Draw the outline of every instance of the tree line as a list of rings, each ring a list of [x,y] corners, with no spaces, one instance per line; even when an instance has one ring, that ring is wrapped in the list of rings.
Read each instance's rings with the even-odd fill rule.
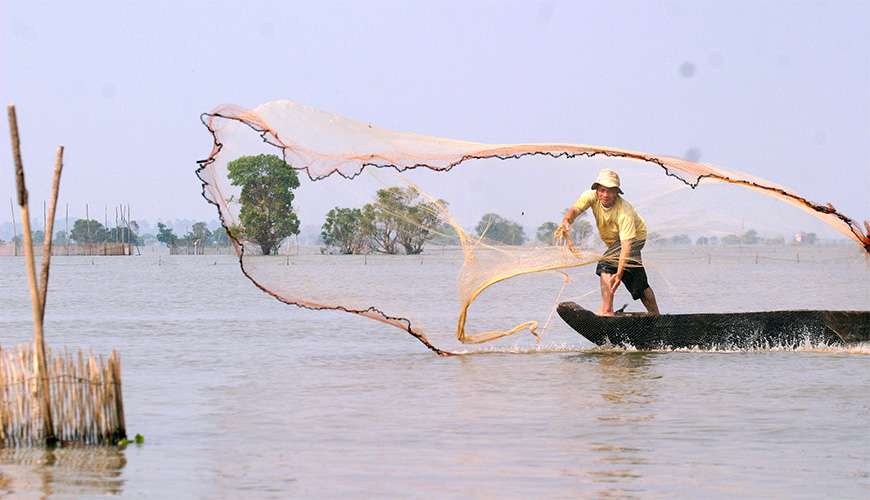
[[[360,207],[335,207],[327,213],[320,232],[323,253],[352,254],[382,253],[415,255],[423,252],[426,243],[445,245],[458,244],[459,239],[454,228],[442,220],[448,203],[443,200],[429,200],[416,188],[411,186],[378,189],[372,201]],[[186,234],[179,236],[167,225],[158,222],[156,240],[171,248],[186,247],[194,253],[206,247],[230,245],[230,236],[255,242],[264,256],[274,254],[285,239],[300,233],[300,221],[293,204],[295,199],[294,190],[300,186],[298,174],[276,155],[260,155],[239,157],[228,164],[228,174],[231,184],[241,188],[239,222],[227,230],[222,227],[212,232],[204,222],[196,222]],[[64,244],[69,240],[81,244],[124,242],[138,245],[142,243],[136,221],[109,229],[95,220],[78,219],[69,235],[60,230],[54,238],[57,243]],[[496,213],[486,213],[473,229],[475,234],[491,242],[507,245],[524,245],[529,239],[521,225]],[[739,236],[699,237],[694,244],[747,244],[784,242],[781,237],[775,241],[762,239],[753,229]],[[585,213],[574,221],[572,237],[576,246],[586,246],[593,232],[593,227]],[[548,221],[538,227],[534,236],[538,243],[553,245],[557,222]],[[677,235],[666,238],[651,232],[647,238],[651,243],[683,245],[693,243],[687,235]],[[814,233],[803,235],[803,244],[815,244],[816,238]],[[41,231],[35,231],[34,240],[41,241]]]
[[[441,214],[446,212],[447,202],[443,200],[428,200],[415,186],[403,187],[391,187],[377,190],[373,200],[360,207],[335,207],[327,213],[320,232],[323,253],[352,254],[380,253],[413,255],[423,252],[426,243],[441,244],[458,244],[458,237],[453,227],[443,221]],[[274,253],[285,238],[299,234],[300,221],[293,205],[295,197],[293,191],[300,186],[297,173],[275,154],[239,157],[228,164],[228,174],[231,184],[241,188],[239,224],[230,228],[230,235],[257,243],[265,256]],[[522,226],[495,213],[488,213],[483,216],[474,229],[477,236],[485,236],[487,240],[508,245],[521,245],[529,241]],[[557,226],[555,222],[546,222],[537,229],[536,238],[540,243],[553,244],[553,234]],[[583,244],[591,234],[592,228],[588,221],[580,220],[575,224],[575,243]],[[159,241],[166,241],[165,237],[158,236]]]
[[[141,239],[138,235],[138,224],[132,220],[129,225],[105,226],[95,219],[76,219],[71,231],[60,230],[55,232],[52,237],[53,244],[61,245],[72,244],[86,245],[91,244],[114,243],[128,243],[134,245],[141,245]],[[32,232],[32,240],[36,243],[43,243],[45,236],[44,230],[37,230]],[[21,242],[21,236],[17,235],[11,240],[17,243]]]
[[[164,244],[170,248],[183,247],[194,248],[217,247],[229,246],[230,241],[225,229],[222,226],[214,231],[209,230],[205,222],[198,222],[193,224],[191,228],[187,233],[180,237],[174,233],[173,229],[158,221],[156,240]]]

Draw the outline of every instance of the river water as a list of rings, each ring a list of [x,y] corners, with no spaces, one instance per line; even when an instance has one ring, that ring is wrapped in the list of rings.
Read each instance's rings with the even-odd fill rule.
[[[649,352],[596,348],[555,319],[546,330],[540,347],[524,338],[501,340],[489,354],[439,358],[405,333],[376,322],[341,313],[304,311],[281,303],[261,292],[242,276],[234,256],[165,256],[150,250],[138,257],[54,257],[45,334],[51,348],[71,347],[102,353],[121,350],[127,431],[145,436],[144,446],[0,451],[0,493],[23,497],[116,495],[161,498],[503,497],[730,498],[736,497],[867,498],[870,488],[870,346],[702,352]],[[753,310],[799,308],[870,310],[870,266],[851,246],[808,249],[750,249],[651,249],[645,256],[664,311]],[[8,348],[33,338],[22,258],[0,258],[0,347]],[[459,263],[450,255],[423,257],[386,260],[384,277],[409,275],[421,283],[454,282]],[[530,289],[524,286],[512,300],[507,286],[496,304],[475,309],[483,322],[522,309]],[[452,297],[420,314],[445,317],[455,313]],[[588,269],[580,290],[594,290],[594,278]],[[594,292],[578,297],[586,307],[596,307]]]

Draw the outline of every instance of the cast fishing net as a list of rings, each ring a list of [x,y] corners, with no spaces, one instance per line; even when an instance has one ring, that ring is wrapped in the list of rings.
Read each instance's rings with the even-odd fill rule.
[[[213,150],[196,171],[203,184],[203,196],[217,207],[221,221],[235,245],[243,274],[262,290],[287,304],[315,310],[339,310],[376,320],[408,332],[436,352],[445,353],[529,331],[534,339],[551,318],[556,300],[580,292],[590,304],[597,302],[597,286],[592,272],[603,251],[590,217],[592,236],[577,244],[562,244],[544,236],[533,244],[513,245],[492,241],[503,217],[525,227],[527,237],[536,240],[535,228],[545,232],[561,220],[563,211],[590,185],[601,167],[619,171],[625,196],[646,220],[651,234],[713,239],[753,228],[760,234],[794,234],[780,222],[795,218],[794,206],[813,217],[802,216],[801,225],[822,232],[821,225],[855,241],[870,253],[866,230],[828,204],[818,204],[773,183],[749,175],[683,159],[609,147],[574,144],[484,144],[388,130],[287,101],[275,101],[250,109],[224,105],[201,117],[213,138]],[[292,216],[281,216],[293,234],[264,251],[253,228],[257,220],[286,212],[251,193],[269,188],[268,184],[248,187],[232,171],[240,158],[278,157],[284,167],[300,174],[292,192]],[[366,205],[377,205],[380,236],[329,247],[315,239],[331,209],[364,210]],[[425,220],[426,244],[399,242],[394,235]],[[580,269],[586,289],[570,289]]]

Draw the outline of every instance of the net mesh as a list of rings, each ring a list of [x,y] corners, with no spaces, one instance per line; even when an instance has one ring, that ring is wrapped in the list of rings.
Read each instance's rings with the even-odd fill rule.
[[[523,222],[531,222],[531,213],[558,221],[562,213],[589,184],[600,166],[619,170],[629,199],[658,235],[682,233],[705,238],[724,236],[749,219],[760,232],[776,228],[783,207],[796,207],[870,251],[867,230],[829,204],[817,204],[765,179],[688,160],[616,148],[576,144],[488,144],[391,131],[288,101],[274,101],[249,110],[225,105],[201,116],[213,139],[213,149],[196,171],[203,184],[203,196],[217,207],[221,221],[235,245],[243,274],[262,290],[283,302],[305,308],[340,310],[380,321],[408,332],[434,351],[445,355],[471,344],[489,342],[526,330],[539,336],[540,321],[521,317],[534,307],[542,309],[545,322],[551,320],[556,298],[562,297],[575,270],[602,260],[602,249],[594,244],[595,234],[580,244],[561,244],[543,235],[537,244],[507,245],[493,241],[500,219],[484,216],[473,230],[465,227],[490,207],[509,211]],[[397,204],[386,198],[368,213],[368,234],[395,235],[402,227],[425,224],[423,252],[392,239],[397,255],[381,255],[383,245],[359,251],[363,255],[324,255],[306,248],[297,237],[282,238],[268,256],[246,227],[255,224],[241,212],[244,205],[258,202],[231,173],[234,160],[259,155],[274,155],[301,176],[291,207],[309,233],[317,234],[327,210],[363,208],[379,189],[404,198]],[[444,268],[444,280],[422,282],[416,259]],[[491,289],[511,281],[512,301],[521,300],[529,308],[505,306]],[[440,314],[422,305],[447,301],[455,297],[451,315]],[[471,322],[472,304],[497,312]],[[336,229],[348,212],[333,212]],[[701,186],[705,187],[703,196],[692,196]],[[548,207],[546,216],[537,207]]]

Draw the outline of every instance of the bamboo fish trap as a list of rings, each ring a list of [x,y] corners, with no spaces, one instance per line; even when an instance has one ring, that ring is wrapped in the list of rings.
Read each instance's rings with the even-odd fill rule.
[[[0,446],[9,447],[41,445],[45,435],[52,435],[61,444],[111,445],[126,437],[121,386],[121,367],[119,354],[113,350],[107,359],[102,356],[85,355],[80,351],[74,354],[67,350],[56,355],[49,350],[47,354],[48,397],[53,429],[49,433],[43,428],[45,420],[38,414],[41,406],[37,400],[43,396],[39,390],[32,345],[24,345],[12,350],[0,350],[0,442]]]

